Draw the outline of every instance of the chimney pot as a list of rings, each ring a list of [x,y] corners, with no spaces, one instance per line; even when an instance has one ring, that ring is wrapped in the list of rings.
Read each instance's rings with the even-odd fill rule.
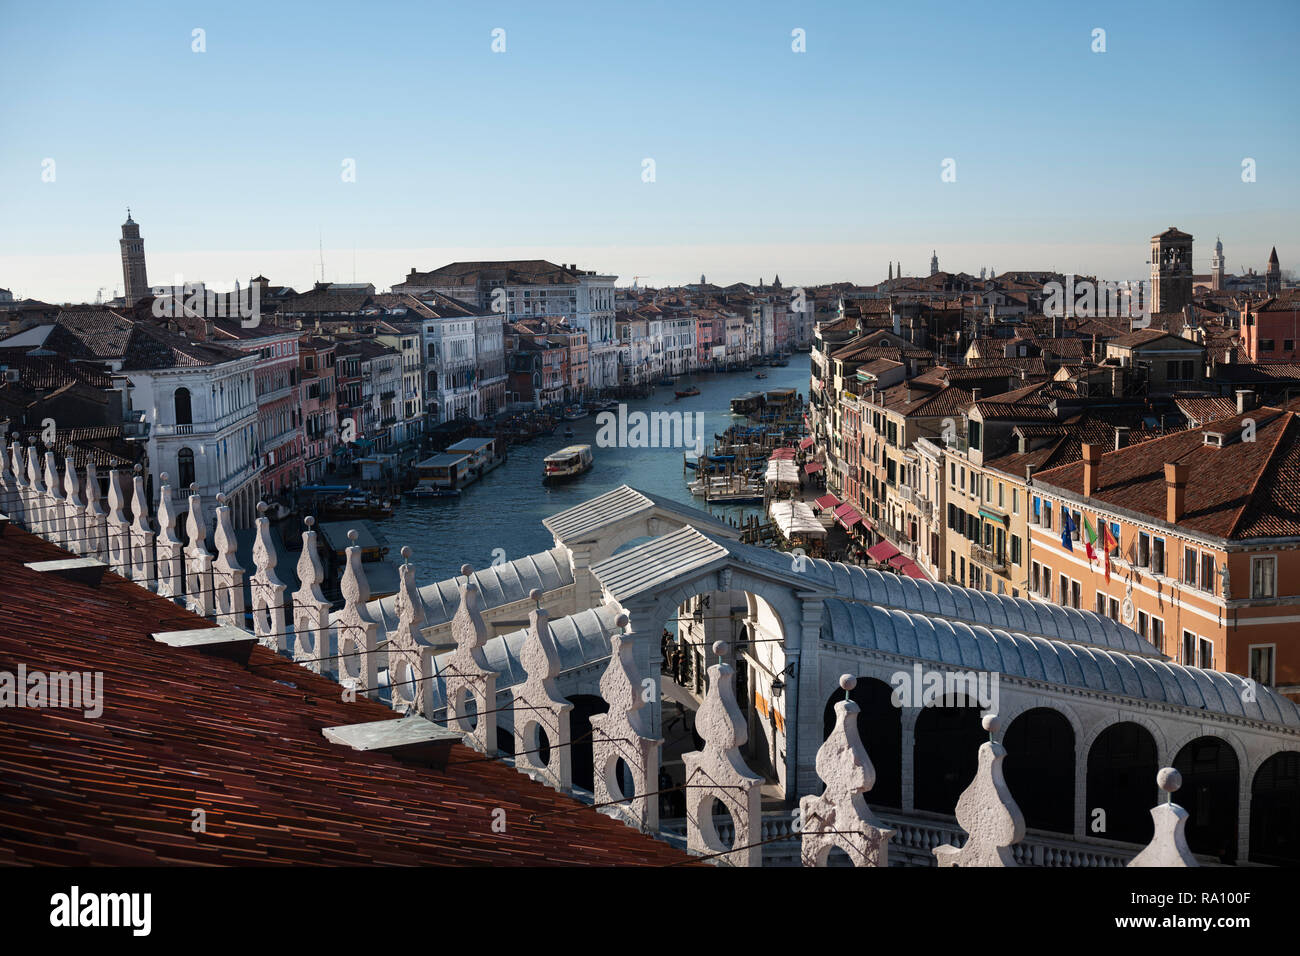
[[[1184,463],[1165,463],[1164,467],[1167,493],[1166,519],[1168,523],[1175,524],[1180,520],[1185,511],[1185,500],[1186,486],[1189,475],[1189,466]]]
[[[1117,426],[1115,429],[1115,450],[1120,450],[1128,445],[1130,434],[1130,428],[1126,426]]]
[[[1240,389],[1236,391],[1237,407],[1237,412],[1240,414],[1252,410],[1255,406],[1255,392],[1250,389]]]
[[[1084,483],[1083,492],[1085,497],[1092,497],[1100,486],[1100,463],[1103,451],[1100,445],[1084,443],[1081,448],[1084,465]]]

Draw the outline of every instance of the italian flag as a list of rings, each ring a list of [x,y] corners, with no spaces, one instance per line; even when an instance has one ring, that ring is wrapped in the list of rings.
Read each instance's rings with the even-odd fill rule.
[[[1085,547],[1088,560],[1090,564],[1097,558],[1094,549],[1094,544],[1098,541],[1098,536],[1092,524],[1088,518],[1084,515],[1083,522],[1085,537]]]
[[[1108,584],[1110,575],[1110,551],[1118,547],[1118,543],[1112,534],[1108,525],[1104,522],[1099,521],[1102,532],[1102,545],[1105,552],[1105,579]]]

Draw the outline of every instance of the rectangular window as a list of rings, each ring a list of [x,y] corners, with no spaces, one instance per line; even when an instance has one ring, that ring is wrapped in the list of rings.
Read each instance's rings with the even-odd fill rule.
[[[1058,580],[1059,589],[1058,590],[1058,595],[1060,603],[1068,606],[1069,600],[1069,581],[1065,574],[1060,574]]]
[[[1043,590],[1042,595],[1046,600],[1050,601],[1052,597],[1052,569],[1044,564],[1042,578]]]
[[[1152,573],[1158,575],[1163,575],[1166,573],[1165,562],[1165,542],[1163,538],[1153,537],[1152,542],[1151,567]]]
[[[1044,501],[1043,514],[1043,527],[1049,530],[1051,530],[1053,526],[1052,517],[1052,503],[1049,501]]]
[[[1182,654],[1180,662],[1186,666],[1196,666],[1197,639],[1195,634],[1185,629],[1182,636]]]
[[[1284,340],[1284,351],[1291,352],[1295,350],[1295,345],[1294,340]]]
[[[1150,622],[1151,628],[1151,642],[1154,647],[1164,652],[1164,624],[1162,619],[1152,617]]]
[[[1145,532],[1140,532],[1138,536],[1137,565],[1141,567],[1150,567],[1151,542],[1151,538],[1149,534]]]
[[[1113,597],[1108,597],[1108,616],[1114,620],[1119,621],[1119,601]]]
[[[1252,557],[1251,562],[1251,598],[1264,599],[1277,597],[1276,584],[1276,557],[1271,555],[1266,557]]]
[[[1005,484],[999,481],[998,486],[997,504],[1000,509],[1005,507]]]
[[[1019,565],[1022,563],[1021,558],[1021,540],[1018,535],[1011,535],[1011,563],[1014,565]]]
[[[1036,524],[1040,522],[1041,518],[1041,513],[1042,501],[1038,496],[1034,496],[1032,503],[1032,516],[1031,521]]]
[[[1034,561],[1031,568],[1031,591],[1034,593],[1039,593],[1040,587],[1040,562]]]
[[[1095,603],[1096,613],[1104,615],[1105,613],[1106,599],[1107,595],[1098,589],[1095,596]]]
[[[1257,683],[1266,686],[1272,686],[1274,682],[1274,661],[1275,649],[1273,645],[1251,646],[1249,650],[1249,677]]]
[[[1200,562],[1200,587],[1213,595],[1215,592],[1216,564],[1214,555],[1202,552]]]
[[[1119,558],[1121,553],[1120,542],[1120,524],[1116,522],[1111,524],[1111,528],[1112,536],[1115,542],[1115,547],[1111,550],[1110,554],[1112,558]]]
[[[962,468],[960,471],[960,488],[964,493],[966,486],[966,469]]]
[[[1019,514],[1018,501],[1018,489],[1014,488],[1012,490],[1012,508],[1013,514]]]
[[[1076,580],[1071,580],[1071,606],[1076,609],[1080,609],[1081,605],[1081,586],[1080,582]]]
[[[1138,626],[1137,630],[1138,634],[1144,638],[1148,638],[1148,617],[1145,611],[1139,611],[1137,615],[1137,622]]]
[[[1189,586],[1196,587],[1197,583],[1197,553],[1195,549],[1190,547],[1185,547],[1183,561],[1183,583]]]
[[[1213,669],[1213,642],[1206,638],[1201,638],[1199,642],[1199,666],[1206,669]]]

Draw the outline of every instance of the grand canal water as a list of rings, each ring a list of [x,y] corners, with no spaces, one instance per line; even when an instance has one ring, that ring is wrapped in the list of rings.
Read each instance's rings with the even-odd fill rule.
[[[392,518],[378,523],[391,548],[388,559],[397,563],[402,546],[411,546],[420,585],[454,576],[465,563],[479,569],[492,563],[495,556],[511,560],[551,548],[554,540],[540,523],[547,516],[625,484],[704,509],[704,500],[691,497],[683,475],[683,450],[679,448],[601,448],[596,445],[597,415],[567,424],[574,430],[573,439],[565,438],[562,424],[555,436],[512,447],[507,462],[464,491],[460,498],[423,501],[404,499]],[[806,354],[796,353],[785,368],[763,368],[769,378],[756,381],[754,371],[690,376],[701,395],[675,400],[672,387],[659,387],[652,398],[626,401],[628,411],[660,411],[703,412],[706,449],[712,445],[712,437],[737,420],[729,416],[729,399],[747,391],[794,387],[806,399],[811,365]],[[573,442],[593,445],[594,469],[574,481],[554,487],[542,485],[543,457]],[[739,518],[755,509],[735,507],[711,509],[718,517]]]

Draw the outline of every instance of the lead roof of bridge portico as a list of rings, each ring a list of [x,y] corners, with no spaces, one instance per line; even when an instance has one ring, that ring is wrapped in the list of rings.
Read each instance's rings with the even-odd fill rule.
[[[989,671],[1060,685],[1194,709],[1208,716],[1234,716],[1281,725],[1292,730],[1300,728],[1300,706],[1258,684],[1248,687],[1246,679],[1237,675],[1181,665],[1173,662],[1041,638],[985,626],[829,598],[823,603],[822,640],[965,669]]]
[[[704,512],[668,498],[638,490],[624,484],[615,489],[544,519],[542,524],[561,542],[575,542],[589,540],[598,536],[601,530],[629,517],[656,510],[664,512],[688,525],[708,530],[727,537],[734,537],[738,534],[732,527]]]
[[[567,555],[559,548],[476,570],[471,576],[479,588],[483,609],[491,609],[526,599],[532,589],[536,588],[548,593],[574,583],[573,571]],[[419,594],[425,606],[424,628],[436,626],[450,621],[459,605],[459,588],[464,576],[457,576],[419,588]],[[369,602],[368,609],[384,632],[397,626],[396,595]]]
[[[834,590],[843,598],[920,613],[960,619],[974,623],[1042,636],[1051,639],[1099,646],[1129,654],[1165,660],[1165,655],[1134,631],[1109,618],[1092,612],[975,589],[918,579],[873,569],[816,559],[810,562],[832,577]]]

